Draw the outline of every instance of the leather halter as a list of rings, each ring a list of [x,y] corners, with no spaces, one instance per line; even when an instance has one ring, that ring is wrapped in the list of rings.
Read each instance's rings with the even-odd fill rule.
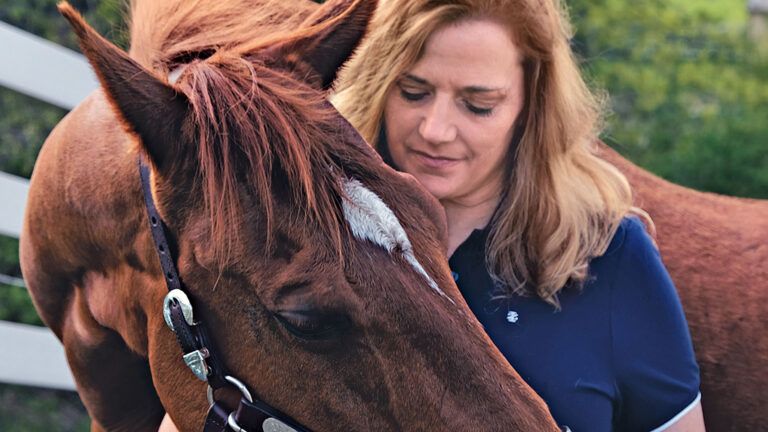
[[[167,229],[157,210],[151,191],[149,167],[143,162],[143,157],[139,155],[138,164],[144,198],[151,231],[169,293],[165,296],[163,312],[166,323],[174,333],[182,349],[184,361],[197,378],[208,383],[208,390],[207,394],[210,405],[203,432],[258,432],[310,432],[288,416],[257,398],[253,398],[249,390],[240,380],[229,375],[202,321],[195,321],[191,302],[180,278],[166,236]],[[242,395],[237,410],[230,412],[218,401],[214,399],[213,391],[229,385],[236,387]]]

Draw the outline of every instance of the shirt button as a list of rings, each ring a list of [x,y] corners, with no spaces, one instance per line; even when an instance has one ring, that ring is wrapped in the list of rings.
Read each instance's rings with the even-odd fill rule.
[[[519,314],[517,312],[513,311],[508,311],[506,318],[506,320],[510,323],[514,323],[518,322],[519,318]]]

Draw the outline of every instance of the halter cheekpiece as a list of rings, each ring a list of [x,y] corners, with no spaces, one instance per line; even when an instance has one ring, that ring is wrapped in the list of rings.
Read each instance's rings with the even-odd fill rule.
[[[164,298],[163,313],[166,324],[174,333],[182,349],[184,361],[197,378],[208,383],[207,397],[210,405],[203,432],[310,432],[290,417],[257,398],[253,397],[246,385],[236,378],[228,374],[209,335],[203,322],[194,316],[192,303],[179,276],[166,235],[166,227],[158,212],[151,192],[150,177],[150,169],[140,155],[138,164],[145,204],[155,247],[169,292]],[[234,386],[242,394],[237,409],[230,412],[214,398],[214,391],[225,386]]]

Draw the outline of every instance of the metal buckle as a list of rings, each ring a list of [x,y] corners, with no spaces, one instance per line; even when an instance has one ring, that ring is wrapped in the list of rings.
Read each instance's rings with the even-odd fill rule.
[[[283,422],[273,417],[268,417],[262,424],[262,432],[296,432],[296,430]],[[248,402],[253,403],[253,399],[251,394],[246,385],[234,377],[228,375],[225,376],[225,380],[237,388]],[[228,426],[235,432],[249,432],[238,425],[236,418],[235,417],[235,413],[233,412],[228,415],[227,422]],[[213,398],[213,388],[209,385],[207,389],[207,398],[210,406],[212,406],[215,402]]]
[[[195,325],[193,314],[193,309],[190,301],[185,292],[179,289],[173,289],[164,297],[163,316],[168,327],[175,332],[171,318],[171,313],[170,308],[172,300],[176,300],[180,306],[185,321],[191,326]]]
[[[209,357],[209,351],[205,348],[191,352],[183,356],[184,361],[199,380],[203,381],[207,381],[207,377],[211,371],[206,362],[205,359]]]

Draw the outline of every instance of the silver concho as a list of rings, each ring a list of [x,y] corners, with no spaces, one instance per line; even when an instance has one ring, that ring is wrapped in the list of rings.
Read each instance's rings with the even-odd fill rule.
[[[181,308],[185,321],[191,326],[195,325],[192,306],[188,297],[182,290],[177,289],[173,289],[164,297],[163,314],[166,323],[171,330],[175,332],[172,322],[171,317],[170,304],[173,299],[177,300]]]
[[[296,430],[289,426],[279,420],[270,417],[265,420],[262,424],[262,428],[263,432],[296,432]]]

